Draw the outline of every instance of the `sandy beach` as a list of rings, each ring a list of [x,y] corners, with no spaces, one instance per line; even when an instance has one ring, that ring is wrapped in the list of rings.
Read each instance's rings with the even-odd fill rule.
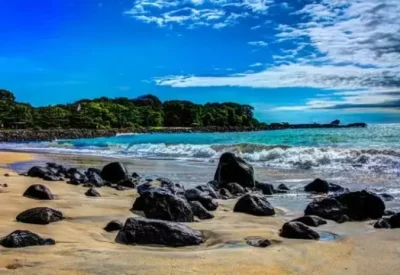
[[[124,222],[129,217],[136,216],[129,211],[137,195],[135,190],[119,191],[106,187],[99,189],[102,198],[89,198],[84,195],[86,188],[67,184],[63,182],[45,182],[37,179],[20,176],[9,168],[14,162],[23,162],[41,158],[43,156],[24,153],[0,152],[0,182],[9,184],[7,188],[0,186],[0,237],[5,236],[17,229],[30,230],[44,237],[51,237],[58,243],[54,246],[32,247],[17,249],[0,248],[0,274],[185,274],[189,273],[198,274],[396,274],[400,266],[398,259],[400,252],[400,235],[398,230],[374,230],[369,222],[357,223],[349,223],[338,225],[330,222],[324,230],[339,234],[339,239],[331,241],[309,241],[282,239],[279,235],[279,230],[288,218],[282,209],[277,209],[277,215],[273,217],[257,217],[232,212],[236,200],[220,201],[220,205],[213,220],[187,224],[191,227],[202,231],[206,237],[206,243],[200,246],[176,249],[146,246],[125,246],[114,242],[116,233],[107,233],[102,228],[111,220],[118,219]],[[15,218],[21,211],[38,206],[48,206],[61,211],[67,219],[48,225],[35,225],[18,223]],[[56,199],[52,201],[39,201],[26,198],[21,195],[30,185],[40,182],[50,188]],[[256,248],[246,245],[245,237],[258,236],[271,240],[274,244],[267,248]],[[9,172],[9,177],[2,176]]]

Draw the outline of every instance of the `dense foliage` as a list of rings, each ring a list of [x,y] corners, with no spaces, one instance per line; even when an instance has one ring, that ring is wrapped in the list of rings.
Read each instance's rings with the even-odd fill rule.
[[[103,97],[92,100],[84,99],[71,104],[35,108],[28,104],[16,102],[13,94],[6,90],[0,90],[0,125],[4,128],[36,128],[40,129],[63,128],[76,128],[99,129],[144,127],[182,127],[215,126],[255,127],[261,125],[254,117],[252,106],[233,103],[209,103],[202,105],[186,101],[175,100],[162,102],[154,95],[145,95],[134,99],[122,98],[111,99]]]

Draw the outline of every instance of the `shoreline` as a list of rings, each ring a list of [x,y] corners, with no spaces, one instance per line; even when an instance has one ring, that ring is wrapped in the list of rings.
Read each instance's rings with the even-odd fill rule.
[[[112,137],[121,134],[158,134],[187,133],[226,133],[249,132],[273,131],[295,129],[334,129],[357,128],[364,128],[368,126],[364,123],[355,123],[346,125],[324,124],[289,124],[273,123],[269,125],[261,127],[172,127],[150,128],[131,129],[127,128],[121,129],[97,130],[89,129],[50,129],[46,130],[20,129],[11,130],[11,129],[0,130],[0,142],[29,142],[52,141],[56,140],[92,138],[103,137]]]
[[[201,246],[177,249],[153,246],[129,246],[114,243],[115,233],[105,233],[102,228],[109,221],[113,219],[124,220],[135,215],[128,211],[137,196],[136,190],[120,191],[105,187],[99,189],[102,198],[88,198],[84,196],[86,188],[59,182],[46,182],[36,178],[22,177],[12,173],[10,177],[4,177],[3,173],[10,170],[4,167],[0,175],[0,181],[8,183],[9,187],[1,191],[0,212],[0,238],[17,229],[31,230],[39,235],[56,239],[57,245],[46,247],[32,247],[17,249],[7,249],[0,246],[0,273],[27,274],[183,274],[270,274],[274,275],[305,274],[310,275],[333,274],[395,274],[400,266],[398,262],[398,252],[400,237],[397,230],[376,231],[366,222],[347,223],[342,225],[331,222],[325,228],[321,228],[320,232],[328,231],[339,235],[338,239],[331,241],[313,241],[284,239],[279,236],[278,232],[283,223],[291,218],[279,210],[277,215],[272,217],[257,217],[244,214],[233,213],[232,209],[236,200],[221,201],[213,220],[187,224],[192,228],[203,231],[208,241]],[[39,205],[53,207],[63,212],[67,219],[47,226],[17,223],[14,217],[22,211]],[[25,198],[21,195],[28,185],[40,183],[49,187],[56,197],[54,201],[42,202]],[[16,162],[33,161],[44,162],[50,155],[8,152],[0,152],[0,165],[8,167]],[[244,239],[251,236],[258,236],[272,240],[273,246],[266,248],[254,248],[245,244]],[[151,163],[145,164],[132,160],[132,165],[138,173],[159,169]],[[85,166],[102,165],[99,159],[95,160],[81,156],[75,156]],[[193,173],[192,169],[176,164],[182,170],[187,169],[188,173]],[[203,172],[210,177],[215,167]],[[376,261],[376,254],[385,255],[380,261]],[[165,170],[176,169],[160,164]],[[70,159],[57,156],[69,164]]]

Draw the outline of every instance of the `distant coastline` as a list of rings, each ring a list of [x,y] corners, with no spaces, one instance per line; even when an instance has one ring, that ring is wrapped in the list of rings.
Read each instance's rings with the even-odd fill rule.
[[[152,127],[132,129],[132,128],[98,130],[90,129],[47,129],[45,130],[29,129],[0,130],[0,142],[30,142],[51,141],[63,139],[81,139],[86,138],[109,137],[115,136],[119,134],[123,134],[136,133],[140,134],[149,133],[206,133],[242,132],[269,131],[295,129],[306,129],[329,128],[335,129],[352,128],[363,128],[368,126],[364,123],[356,123],[344,125],[332,124],[298,124],[276,123],[272,123],[261,127],[220,127],[216,126],[198,127]]]

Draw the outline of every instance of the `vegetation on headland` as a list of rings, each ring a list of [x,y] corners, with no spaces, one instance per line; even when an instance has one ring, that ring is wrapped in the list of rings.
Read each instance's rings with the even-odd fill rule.
[[[176,100],[162,102],[155,95],[145,95],[132,99],[120,97],[114,99],[103,97],[91,100],[87,99],[80,100],[74,103],[34,108],[29,104],[16,102],[14,94],[6,90],[0,90],[0,125],[5,129],[96,129],[102,130],[113,129],[139,129],[143,128],[160,129],[167,127],[238,127],[259,128],[267,125],[255,119],[252,106],[233,103],[208,103],[204,105],[192,103],[188,101]]]

